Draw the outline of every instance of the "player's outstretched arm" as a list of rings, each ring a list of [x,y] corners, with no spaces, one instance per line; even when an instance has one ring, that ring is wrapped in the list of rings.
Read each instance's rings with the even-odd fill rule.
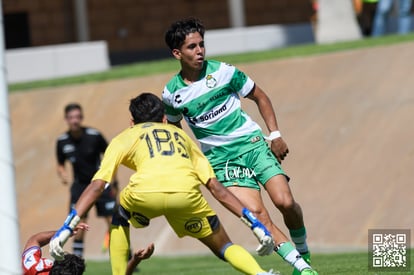
[[[75,206],[67,217],[63,225],[55,234],[52,238],[49,244],[50,254],[54,259],[59,260],[64,260],[64,253],[63,246],[67,241],[69,237],[73,234],[75,229],[80,221],[80,217],[86,213],[99,197],[102,193],[105,187],[106,182],[102,180],[93,180],[84,191]]]
[[[242,212],[244,207],[238,198],[236,197],[229,191],[215,178],[210,178],[206,185],[207,189],[209,190],[216,200],[217,200],[225,207],[235,215],[238,217],[241,217],[243,213]]]
[[[40,232],[33,235],[28,239],[23,250],[24,251],[31,247],[35,246],[42,247],[46,245],[50,240],[56,232],[57,231],[43,231],[45,232]]]
[[[45,232],[40,232],[33,235],[28,239],[24,247],[23,251],[24,251],[31,247],[35,246],[42,247],[49,243],[49,242],[56,232],[57,231],[43,231]],[[88,225],[84,223],[80,223],[74,230],[75,235],[78,230],[84,230],[84,231],[88,230],[89,226]]]
[[[150,258],[154,251],[154,244],[152,243],[149,245],[144,249],[140,249],[135,252],[132,256],[132,257],[128,262],[127,268],[126,275],[132,275],[136,267],[141,261]]]
[[[238,198],[236,197],[229,191],[215,178],[210,178],[206,185],[206,186],[213,196],[225,207],[238,217],[240,217],[243,222],[251,228],[254,234],[260,243],[259,247],[256,249],[257,253],[261,256],[268,255],[272,253],[274,248],[274,241],[270,233],[266,227],[246,208],[242,204]]]
[[[79,216],[83,216],[92,206],[100,196],[104,190],[106,185],[106,182],[102,180],[98,179],[97,180],[93,180],[83,192],[80,197],[75,206],[75,210],[76,210]]]

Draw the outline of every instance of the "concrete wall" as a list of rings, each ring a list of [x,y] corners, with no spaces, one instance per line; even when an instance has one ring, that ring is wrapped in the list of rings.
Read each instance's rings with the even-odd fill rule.
[[[55,78],[103,71],[109,68],[108,52],[106,41],[95,42],[37,47],[10,50],[6,51],[6,64],[8,72],[8,82],[12,83]],[[302,43],[313,43],[313,34],[310,24],[296,24],[292,25],[273,25],[214,30],[206,31],[205,37],[208,56],[266,50]]]
[[[109,63],[107,45],[104,41],[93,42],[37,47],[7,50],[6,55],[7,79],[9,83],[23,82],[30,81],[70,76],[103,71],[109,68]]]
[[[275,48],[284,47],[297,44],[310,43],[314,43],[312,28],[310,24],[294,24],[290,25],[271,25],[247,27],[228,29],[206,31],[205,36],[206,52],[208,56],[215,55],[230,54],[255,51],[267,50]]]

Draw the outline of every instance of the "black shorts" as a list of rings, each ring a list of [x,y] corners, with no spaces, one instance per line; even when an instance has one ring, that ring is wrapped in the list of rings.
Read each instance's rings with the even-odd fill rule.
[[[106,217],[110,216],[111,217],[115,210],[116,200],[112,193],[111,186],[110,186],[104,190],[102,194],[95,203],[97,217]],[[81,184],[73,183],[71,189],[70,208],[74,207],[76,203],[80,197],[83,191],[87,188],[88,184]],[[82,218],[86,218],[88,213],[86,213]]]

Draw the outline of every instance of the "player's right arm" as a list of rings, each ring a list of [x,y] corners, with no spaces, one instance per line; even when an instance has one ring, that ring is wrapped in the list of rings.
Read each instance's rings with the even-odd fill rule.
[[[260,244],[256,250],[260,256],[268,255],[272,253],[274,248],[274,241],[269,230],[246,208],[243,205],[237,197],[236,197],[229,191],[215,178],[211,178],[207,183],[206,186],[216,200],[218,200],[221,204],[238,217],[247,225],[251,228],[254,234],[260,243]]]
[[[259,87],[256,84],[247,96],[251,100],[255,102],[262,117],[270,133],[269,137],[271,141],[271,149],[273,153],[279,162],[280,163],[282,162],[289,152],[288,147],[286,143],[280,135],[279,129],[274,109],[271,101],[264,91]],[[272,133],[278,134],[272,138]]]
[[[217,201],[218,201],[226,208],[238,217],[244,216],[243,215],[243,209],[244,207],[240,201],[229,191],[215,178],[210,178],[206,185],[207,188]]]
[[[99,169],[94,176],[91,182],[81,195],[79,199],[74,208],[78,216],[83,216],[90,208],[100,196],[105,188],[106,184],[111,182],[116,174],[117,170],[119,166],[122,162],[124,157],[124,150],[123,143],[115,138],[109,145],[106,150]]]
[[[111,182],[112,179],[115,174],[118,167],[122,161],[124,154],[122,142],[117,142],[115,138],[110,144],[107,149],[102,160],[100,169],[97,172],[91,182],[81,195],[75,206],[67,217],[62,227],[58,230],[49,243],[51,256],[57,260],[62,260],[64,256],[63,246],[72,234],[80,219],[92,206],[100,196],[104,190],[107,183]]]
[[[69,183],[69,176],[64,164],[57,163],[57,172],[58,176],[63,184],[66,185]]]

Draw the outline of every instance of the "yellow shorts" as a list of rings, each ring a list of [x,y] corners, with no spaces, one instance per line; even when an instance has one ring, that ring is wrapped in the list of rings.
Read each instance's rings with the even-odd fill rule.
[[[211,209],[201,192],[187,193],[169,193],[147,192],[137,192],[135,193],[125,192],[125,188],[120,195],[120,204],[128,213],[130,217],[129,220],[130,224],[137,228],[145,227],[149,225],[151,219],[160,216],[165,216],[168,222],[175,232],[178,237],[189,236],[196,238],[203,238],[209,236],[218,227],[219,223],[216,213]]]

